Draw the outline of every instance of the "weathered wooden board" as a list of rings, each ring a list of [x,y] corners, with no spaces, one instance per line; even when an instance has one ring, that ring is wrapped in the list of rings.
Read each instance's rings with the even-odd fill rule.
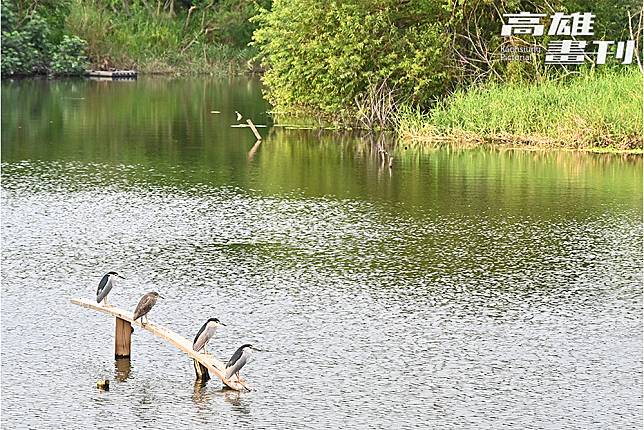
[[[115,320],[115,358],[118,359],[125,358],[129,358],[131,353],[131,338],[132,328],[130,322],[117,317]]]
[[[225,363],[212,356],[196,352],[192,348],[192,342],[176,333],[162,326],[149,322],[144,326],[138,321],[132,321],[133,313],[110,305],[105,306],[94,301],[83,299],[72,299],[71,302],[82,307],[92,309],[119,318],[150,332],[155,335],[169,342],[192,358],[204,365],[210,373],[218,377],[227,386],[232,389],[240,391],[249,389],[243,379],[238,380],[235,374],[229,380],[225,376]]]

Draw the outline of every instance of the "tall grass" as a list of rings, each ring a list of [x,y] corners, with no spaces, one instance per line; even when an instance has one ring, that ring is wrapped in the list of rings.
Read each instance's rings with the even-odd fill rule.
[[[185,11],[173,17],[165,13],[156,14],[146,9],[140,8],[117,12],[96,2],[85,0],[73,0],[70,14],[67,19],[66,26],[70,32],[88,41],[90,59],[95,67],[135,68],[144,73],[209,73],[224,72],[228,73],[247,69],[249,61],[254,55],[254,51],[248,47],[240,48],[212,40],[212,34],[200,27],[203,17],[198,13],[194,13],[189,20]]]
[[[638,68],[629,68],[590,73],[564,81],[550,80],[532,84],[495,84],[459,91],[440,102],[427,114],[407,108],[403,110],[398,119],[397,128],[402,139],[410,141],[429,141],[456,140],[468,142],[492,141],[573,147],[609,147],[619,149],[642,148],[642,76]]]

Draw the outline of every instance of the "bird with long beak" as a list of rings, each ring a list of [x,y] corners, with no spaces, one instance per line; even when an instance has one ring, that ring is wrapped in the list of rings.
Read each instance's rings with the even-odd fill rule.
[[[198,332],[195,337],[193,343],[193,350],[198,352],[203,349],[203,354],[208,354],[206,347],[208,343],[214,336],[218,328],[226,324],[221,323],[218,318],[210,318],[203,324]]]
[[[159,298],[164,298],[157,292],[152,291],[145,294],[140,300],[134,312],[133,321],[135,321],[141,317],[141,323],[144,327],[148,320],[147,315],[152,308],[156,303]],[[143,317],[145,317],[146,323],[143,322]]]
[[[103,302],[106,307],[108,304],[107,300],[107,296],[113,287],[117,282],[117,278],[125,279],[116,272],[110,271],[104,275],[99,283],[97,291],[97,303]]]
[[[250,344],[244,344],[236,350],[231,359],[227,362],[226,367],[226,378],[229,379],[235,373],[239,382],[240,379],[239,371],[243,366],[253,360],[253,351],[262,351]]]

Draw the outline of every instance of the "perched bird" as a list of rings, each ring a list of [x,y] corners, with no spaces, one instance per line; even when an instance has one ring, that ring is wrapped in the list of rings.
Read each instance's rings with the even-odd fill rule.
[[[241,114],[237,111],[235,111],[235,112],[237,119],[238,122],[242,120],[243,117],[242,114]]]
[[[222,323],[216,318],[210,318],[203,324],[194,339],[193,344],[193,350],[199,352],[202,348],[205,354],[207,354],[206,347],[208,343],[214,336],[218,327],[226,325]]]
[[[239,371],[244,365],[252,360],[253,351],[261,351],[260,349],[256,348],[250,344],[244,344],[236,350],[231,359],[227,362],[226,367],[226,379],[230,378],[234,374],[236,374],[239,381]]]
[[[116,284],[116,278],[126,279],[116,272],[110,271],[102,277],[97,290],[97,304],[104,300],[104,305],[108,304],[107,300],[107,296],[111,290]]]
[[[147,315],[148,313],[156,303],[158,298],[164,298],[158,293],[153,291],[145,294],[140,300],[134,312],[133,321],[135,321],[141,317],[141,324],[144,325],[146,324],[148,320]],[[146,323],[143,323],[143,317],[145,316]]]

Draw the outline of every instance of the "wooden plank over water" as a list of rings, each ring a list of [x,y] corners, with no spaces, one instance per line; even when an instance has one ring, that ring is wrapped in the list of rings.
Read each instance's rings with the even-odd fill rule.
[[[144,326],[138,321],[132,321],[133,313],[110,305],[105,306],[94,301],[85,299],[72,299],[71,302],[82,307],[91,309],[119,318],[150,332],[155,335],[167,341],[207,368],[210,373],[218,377],[227,386],[232,389],[240,391],[245,389],[249,389],[245,384],[243,380],[238,380],[235,374],[229,380],[225,376],[225,363],[212,356],[196,352],[192,348],[192,342],[176,333],[162,326],[149,322]]]

